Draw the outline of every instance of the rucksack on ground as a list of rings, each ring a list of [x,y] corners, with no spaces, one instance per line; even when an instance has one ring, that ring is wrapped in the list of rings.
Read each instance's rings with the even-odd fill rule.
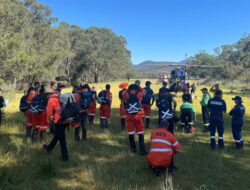
[[[129,114],[135,114],[141,111],[142,110],[142,106],[140,101],[138,97],[139,89],[137,85],[130,85],[130,87],[128,89],[128,100],[126,100],[124,104],[125,106],[125,108]]]
[[[92,99],[92,93],[89,91],[85,92],[81,92],[81,109],[88,109],[90,106]]]
[[[145,88],[143,89],[147,92],[146,93],[143,97],[142,100],[142,104],[150,104],[151,102],[151,100],[153,96],[153,91],[154,90]]]
[[[27,100],[27,95],[23,95],[20,100],[19,109],[21,112],[24,112],[28,110],[29,106],[26,100]]]
[[[108,102],[106,96],[106,91],[104,90],[100,92],[99,91],[97,99],[97,103],[103,105],[103,104],[107,104]]]

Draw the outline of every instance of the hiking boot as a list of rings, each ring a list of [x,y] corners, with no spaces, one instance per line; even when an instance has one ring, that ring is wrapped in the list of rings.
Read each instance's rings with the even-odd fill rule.
[[[52,151],[53,150],[49,149],[49,145],[45,144],[44,143],[43,147],[47,152],[51,153]]]
[[[76,141],[80,141],[80,137],[79,136],[75,136],[74,139]]]
[[[138,154],[143,155],[147,155],[147,152],[145,148],[144,139],[144,135],[143,134],[139,134],[139,141],[140,153]]]
[[[143,156],[146,156],[148,153],[145,149],[144,150],[140,150],[139,154]]]
[[[134,138],[134,135],[129,135],[130,149],[132,153],[136,153],[136,146]]]
[[[62,161],[67,162],[69,160],[68,156],[63,156],[62,159]]]

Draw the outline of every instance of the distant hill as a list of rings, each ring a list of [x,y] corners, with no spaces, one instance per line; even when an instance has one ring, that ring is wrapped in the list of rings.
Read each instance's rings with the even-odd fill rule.
[[[148,60],[146,61],[145,61],[137,65],[133,65],[132,68],[134,70],[152,71],[159,71],[166,70],[164,71],[172,69],[174,67],[163,67],[159,65],[163,65],[180,64],[186,64],[186,60],[185,60],[178,62],[159,61],[154,61]]]

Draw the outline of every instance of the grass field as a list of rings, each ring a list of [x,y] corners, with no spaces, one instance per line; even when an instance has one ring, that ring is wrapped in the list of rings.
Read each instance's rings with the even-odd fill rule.
[[[118,82],[112,82],[111,85],[114,99],[112,107],[112,117],[109,131],[104,131],[98,127],[99,122],[98,113],[95,122],[96,126],[88,131],[88,140],[84,142],[75,142],[73,139],[74,132],[72,128],[67,132],[67,141],[70,160],[66,163],[61,161],[60,148],[58,144],[50,155],[42,149],[42,143],[38,142],[34,144],[28,142],[24,144],[24,119],[22,113],[19,112],[18,107],[21,94],[12,95],[7,97],[9,104],[5,110],[6,114],[6,121],[0,128],[0,189],[3,190],[41,190],[45,189],[58,190],[149,190],[157,190],[162,188],[164,176],[157,177],[149,170],[144,157],[137,154],[135,155],[129,152],[128,136],[126,131],[121,131],[120,126],[119,119]],[[182,151],[175,158],[178,169],[173,176],[173,181],[174,189],[181,190],[250,190],[250,132],[249,128],[250,122],[250,111],[247,109],[250,104],[250,97],[242,96],[247,110],[244,132],[245,146],[243,150],[238,150],[233,147],[233,140],[230,125],[231,118],[226,113],[225,118],[225,150],[221,151],[218,150],[212,151],[209,146],[209,134],[202,133],[202,123],[200,112],[199,100],[195,98],[194,103],[198,113],[196,125],[198,132],[194,134],[184,134],[181,132],[176,132],[177,137],[183,146]],[[153,107],[151,129],[147,130],[145,136],[146,145],[149,149],[149,143],[150,133],[152,128],[156,128],[157,114],[155,107]],[[224,97],[228,105],[228,111],[234,105],[231,99],[237,92],[231,93],[224,88]],[[47,132],[45,141],[48,141],[53,137]],[[160,85],[154,84],[152,86],[155,91],[158,91]],[[105,85],[99,83],[97,87],[100,91]],[[201,92],[197,89],[197,96],[201,96]],[[181,101],[180,96],[177,97],[179,105]]]

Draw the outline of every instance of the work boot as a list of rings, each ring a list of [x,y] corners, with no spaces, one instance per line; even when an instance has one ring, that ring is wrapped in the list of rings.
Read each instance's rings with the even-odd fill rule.
[[[239,149],[241,148],[241,144],[236,142],[235,141],[235,146],[238,150]]]
[[[62,154],[62,161],[66,161],[65,162],[69,160],[68,155],[69,154],[66,153]]]
[[[87,132],[88,131],[84,130],[82,132],[82,140],[87,140]]]
[[[129,135],[130,149],[132,153],[136,153],[136,146],[134,138],[134,135]]]
[[[108,129],[109,128],[108,123],[108,119],[105,119],[104,122],[104,128]]]
[[[139,134],[139,141],[140,153],[138,154],[143,155],[147,155],[147,152],[145,148],[144,139],[144,135],[143,134]]]
[[[149,129],[150,123],[150,119],[148,118],[146,118],[146,129]]]
[[[125,119],[123,117],[121,120],[121,129],[124,130],[125,128]]]
[[[244,141],[242,141],[241,145],[240,143],[240,148],[243,148],[244,146]]]
[[[34,143],[36,142],[37,134],[38,131],[37,130],[33,130],[32,133],[31,138],[31,142]]]
[[[44,143],[43,147],[47,152],[51,153],[52,151],[49,147],[49,145],[45,144]]]
[[[80,127],[76,127],[78,128],[75,128],[75,135],[74,139],[75,141],[79,141],[80,139],[79,133],[80,131]]]
[[[31,138],[31,134],[32,128],[26,128],[26,138]]]
[[[104,129],[104,119],[101,118],[100,121],[100,127]]]
[[[94,116],[89,116],[89,126],[92,128],[94,125]]]

